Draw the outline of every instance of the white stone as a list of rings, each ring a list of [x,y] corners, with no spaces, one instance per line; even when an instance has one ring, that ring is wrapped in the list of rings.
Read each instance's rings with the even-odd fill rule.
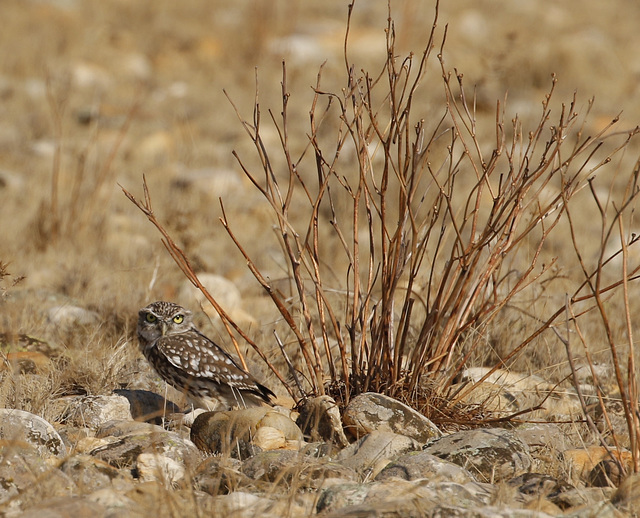
[[[152,453],[141,453],[136,460],[136,468],[141,481],[147,482],[150,481],[158,481],[168,485],[172,485],[178,482],[184,478],[185,472],[184,467],[176,461],[163,455]]]

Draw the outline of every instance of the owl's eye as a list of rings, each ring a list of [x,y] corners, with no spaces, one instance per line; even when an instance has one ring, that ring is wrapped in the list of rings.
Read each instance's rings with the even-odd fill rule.
[[[177,324],[181,324],[184,320],[184,315],[180,314],[173,316],[173,321]]]
[[[156,322],[157,318],[154,314],[150,313],[147,313],[145,317],[145,318],[148,323],[152,323]]]

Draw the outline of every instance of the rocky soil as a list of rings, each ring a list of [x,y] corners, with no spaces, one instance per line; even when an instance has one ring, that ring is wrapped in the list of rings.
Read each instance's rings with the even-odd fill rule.
[[[34,414],[14,409],[2,409],[2,450],[0,503],[6,516],[235,516],[240,517],[299,516],[410,517],[414,516],[525,517],[565,516],[580,517],[625,517],[640,505],[640,479],[634,474],[614,489],[605,473],[619,485],[620,481],[608,467],[613,464],[603,448],[584,448],[572,443],[566,426],[548,421],[505,427],[488,426],[445,434],[423,416],[392,398],[368,392],[353,399],[345,410],[343,427],[338,409],[328,396],[308,399],[298,413],[279,407],[199,413],[188,429],[184,414],[166,414],[163,427],[143,420],[158,421],[157,413],[165,406],[162,397],[140,390],[125,390],[111,395],[68,397],[58,401],[61,413],[55,427]],[[563,404],[550,404],[545,411],[547,417],[571,419],[566,411],[580,412],[570,396]],[[522,385],[495,384],[496,392],[513,396],[516,406],[523,403]]]

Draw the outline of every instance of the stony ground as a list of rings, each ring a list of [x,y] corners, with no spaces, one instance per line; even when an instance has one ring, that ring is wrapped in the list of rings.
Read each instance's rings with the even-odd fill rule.
[[[271,234],[272,215],[241,172],[232,150],[250,167],[257,162],[231,101],[242,118],[251,120],[257,75],[263,121],[281,110],[282,59],[286,62],[291,144],[300,151],[306,144],[312,89],[323,62],[322,87],[335,92],[344,87],[346,2],[259,1],[130,3],[123,0],[4,1],[0,39],[0,259],[7,273],[0,285],[0,341],[5,358],[0,385],[2,460],[0,467],[0,509],[8,516],[276,516],[625,516],[640,508],[637,477],[622,483],[615,466],[580,419],[584,415],[573,388],[565,381],[566,361],[554,345],[539,351],[529,371],[496,373],[472,396],[499,417],[527,408],[554,393],[527,424],[504,427],[498,421],[475,430],[440,428],[396,401],[367,394],[338,416],[331,401],[319,400],[293,414],[283,391],[249,351],[252,366],[283,399],[276,410],[199,416],[190,428],[170,414],[185,408],[180,395],[170,390],[168,407],[162,401],[165,390],[138,352],[133,338],[137,309],[156,299],[175,300],[196,310],[200,300],[164,249],[158,233],[121,193],[120,184],[140,198],[144,173],[158,214],[216,297],[272,358],[278,353],[271,334],[283,325],[219,223],[221,198],[230,221],[250,253],[275,283],[288,277],[279,257],[280,243]],[[526,122],[536,118],[554,72],[557,76],[556,108],[578,91],[577,109],[583,111],[595,95],[586,131],[596,133],[621,112],[618,132],[628,131],[640,122],[638,34],[639,5],[632,1],[582,2],[579,8],[554,2],[465,1],[440,5],[437,38],[438,49],[446,26],[445,64],[463,74],[469,92],[475,88],[479,135],[492,145],[497,100],[507,99],[508,118],[517,114]],[[347,60],[357,69],[379,70],[385,54],[386,2],[359,2],[354,9]],[[397,54],[421,53],[434,20],[432,1],[393,1]],[[427,118],[443,112],[442,74],[433,61],[418,105]],[[622,448],[630,446],[612,383],[607,385],[613,421]],[[623,186],[632,171],[638,149],[630,148],[611,173]],[[201,311],[195,317],[208,333],[225,343],[225,332]],[[278,134],[264,122],[266,143],[277,148]],[[589,395],[594,380],[582,369],[583,390]],[[612,380],[611,366],[603,361],[601,379]],[[584,232],[598,237],[585,211]],[[485,371],[469,370],[463,376],[476,381]],[[552,254],[566,254],[560,239]],[[604,418],[594,410],[592,418],[602,427]]]

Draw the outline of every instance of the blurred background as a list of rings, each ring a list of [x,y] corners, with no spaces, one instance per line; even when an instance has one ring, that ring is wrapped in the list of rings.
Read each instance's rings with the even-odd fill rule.
[[[0,33],[0,220],[3,226],[0,260],[8,264],[9,280],[25,275],[19,286],[26,294],[3,315],[3,326],[25,330],[46,313],[50,299],[67,298],[102,315],[113,314],[124,327],[150,299],[179,297],[185,282],[160,242],[158,233],[121,193],[119,183],[140,198],[142,174],[146,175],[158,217],[188,254],[199,272],[211,272],[233,282],[254,317],[260,321],[260,291],[218,222],[221,196],[231,220],[242,233],[250,252],[276,256],[277,244],[264,245],[264,204],[248,184],[231,152],[235,150],[251,164],[251,145],[230,100],[242,118],[251,120],[257,84],[263,121],[281,112],[283,59],[286,65],[291,140],[294,146],[305,146],[313,88],[322,65],[321,89],[339,92],[345,85],[347,65],[378,75],[385,61],[387,2],[356,1],[352,14],[346,64],[344,46],[348,7],[347,1],[308,2],[297,0],[142,2],[126,0],[4,0],[0,4],[4,29]],[[622,111],[620,130],[630,130],[639,122],[640,4],[632,0],[574,2],[494,0],[462,0],[440,4],[434,43],[438,53],[446,26],[445,67],[463,74],[468,95],[475,95],[479,132],[485,132],[491,146],[497,101],[507,99],[506,121],[517,114],[524,120],[537,120],[554,72],[558,79],[554,101],[569,103],[575,91],[581,112],[596,98],[587,130],[597,132]],[[433,25],[436,4],[425,0],[390,1],[399,57],[423,52]],[[442,117],[444,100],[441,72],[434,54],[426,75],[421,108],[426,116]],[[278,134],[265,121],[263,138],[278,147]],[[274,261],[273,277],[285,274]]]

